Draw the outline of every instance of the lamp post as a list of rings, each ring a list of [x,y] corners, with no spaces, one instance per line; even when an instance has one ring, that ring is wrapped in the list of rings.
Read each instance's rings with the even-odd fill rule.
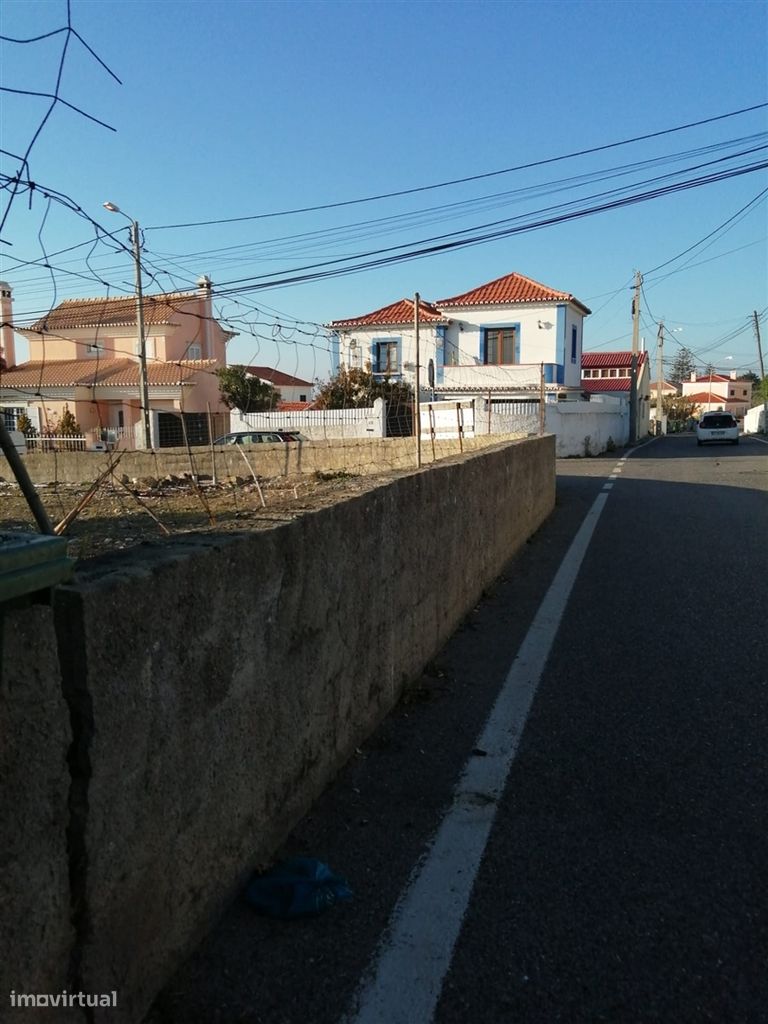
[[[141,273],[140,240],[139,224],[122,211],[115,203],[105,202],[101,205],[110,212],[118,213],[127,219],[131,225],[131,238],[133,249],[135,276],[137,335],[140,372],[140,401],[142,413],[144,436],[144,448],[151,448],[150,412],[146,354],[146,342],[144,326],[142,280]]]

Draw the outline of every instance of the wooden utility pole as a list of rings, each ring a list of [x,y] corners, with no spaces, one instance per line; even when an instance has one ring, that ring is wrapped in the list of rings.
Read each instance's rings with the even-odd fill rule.
[[[633,327],[632,342],[632,353],[639,353],[639,331],[640,309],[640,296],[643,277],[640,271],[635,271],[635,277],[634,296],[632,306]]]
[[[664,331],[664,322],[662,321],[658,325],[657,356],[657,389],[656,412],[657,435],[663,434],[662,396],[663,392],[663,353]]]

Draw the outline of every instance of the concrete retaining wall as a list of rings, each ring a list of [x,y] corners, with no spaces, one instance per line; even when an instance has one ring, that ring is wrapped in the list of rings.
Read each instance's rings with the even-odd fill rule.
[[[198,537],[88,562],[75,583],[57,590],[54,605],[62,673],[74,729],[70,852],[75,912],[74,981],[83,992],[119,992],[118,1009],[95,1010],[94,1022],[137,1024],[159,988],[187,955],[254,864],[265,861],[354,750],[398,700],[406,684],[420,672],[509,559],[553,509],[555,493],[554,438],[546,437],[502,445],[441,463],[269,531]],[[58,964],[59,946],[51,945],[51,961]],[[52,908],[62,928],[69,918]],[[58,732],[68,721],[60,706]]]
[[[8,1019],[11,992],[36,994],[61,991],[69,982],[70,957],[75,935],[71,917],[67,836],[70,777],[66,759],[71,740],[68,708],[63,696],[52,610],[46,606],[0,611],[0,838],[0,1020]],[[63,1013],[56,1021],[73,1019]],[[20,1018],[30,1011],[16,1010]]]

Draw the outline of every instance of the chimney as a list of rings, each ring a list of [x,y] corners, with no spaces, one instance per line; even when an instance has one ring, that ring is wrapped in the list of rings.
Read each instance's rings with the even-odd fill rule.
[[[736,370],[732,370],[731,372],[730,370],[730,379],[732,380],[736,380],[737,378],[737,372]]]
[[[10,284],[0,280],[0,357],[5,361],[5,368],[10,368],[16,365],[14,330],[12,326],[13,319],[12,312],[12,296]]]
[[[697,381],[697,374],[695,370],[691,372],[690,379],[691,382],[694,383]]]
[[[213,358],[214,354],[212,350],[212,319],[213,315],[212,298],[212,283],[208,275],[202,275],[197,279],[198,294],[201,304],[202,327],[201,334],[202,346],[201,344],[202,357],[206,359]]]

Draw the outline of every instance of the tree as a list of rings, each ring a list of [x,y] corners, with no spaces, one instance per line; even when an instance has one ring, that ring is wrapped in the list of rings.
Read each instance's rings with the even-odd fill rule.
[[[21,413],[18,417],[16,427],[16,429],[26,436],[35,436],[37,432],[33,425],[31,420],[26,413]]]
[[[684,395],[669,395],[667,396],[662,396],[662,411],[667,417],[669,421],[686,422],[695,416],[699,410],[699,406],[688,396]]]
[[[260,381],[257,377],[249,374],[246,367],[240,364],[220,368],[215,371],[218,378],[223,403],[230,409],[237,409],[245,413],[268,411],[276,408],[279,400],[279,393],[270,383]]]
[[[319,390],[315,403],[316,408],[333,409],[367,407],[372,405],[376,398],[382,398],[390,405],[411,404],[414,399],[413,388],[407,383],[373,374],[369,365],[365,368],[341,366],[337,374],[325,383],[317,382]]]
[[[82,430],[74,415],[65,404],[63,413],[54,431],[55,434],[60,437],[78,437],[82,436]]]
[[[747,382],[752,384],[753,388],[760,386],[760,378],[754,371],[750,370],[740,375],[736,380]]]
[[[675,357],[668,375],[668,380],[678,388],[683,381],[690,380],[691,374],[696,370],[696,364],[694,355],[692,351],[685,347],[681,347]]]

